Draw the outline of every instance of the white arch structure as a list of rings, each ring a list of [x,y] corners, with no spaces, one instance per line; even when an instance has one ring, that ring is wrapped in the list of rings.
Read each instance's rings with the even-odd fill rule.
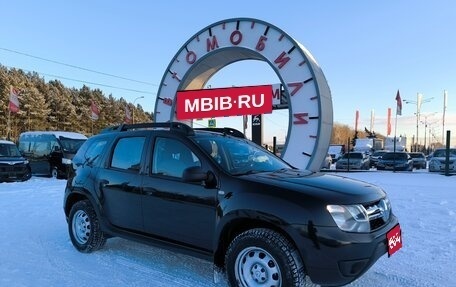
[[[154,122],[176,121],[176,113],[175,100],[177,91],[202,89],[213,75],[224,67],[237,61],[250,60],[264,61],[274,70],[280,80],[288,99],[289,115],[288,132],[282,158],[299,168],[315,171],[319,170],[327,152],[331,137],[333,122],[333,114],[331,93],[323,72],[309,51],[282,30],[266,22],[250,18],[234,18],[217,22],[201,30],[188,40],[178,51],[168,66],[164,74],[158,91],[154,114]]]

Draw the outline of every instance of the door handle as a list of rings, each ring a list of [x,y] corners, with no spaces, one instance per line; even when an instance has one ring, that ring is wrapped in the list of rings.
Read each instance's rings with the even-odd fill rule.
[[[152,196],[159,191],[154,188],[146,188],[148,189],[144,190],[144,195],[151,196]]]
[[[99,183],[100,187],[101,188],[102,188],[106,187],[109,183],[109,181],[104,179],[102,180],[100,180],[100,185]]]

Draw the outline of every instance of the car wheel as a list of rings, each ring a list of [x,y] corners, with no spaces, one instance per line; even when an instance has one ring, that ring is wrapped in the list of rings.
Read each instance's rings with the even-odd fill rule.
[[[70,212],[68,225],[70,238],[75,248],[81,252],[88,253],[95,251],[103,247],[106,241],[106,238],[103,232],[101,231],[99,221],[95,211],[89,200],[82,200],[73,205]]]
[[[231,243],[226,253],[225,260],[225,265],[230,286],[239,286],[243,287],[252,286],[303,286],[305,282],[305,276],[303,264],[297,250],[292,243],[280,234],[272,230],[261,228],[246,231],[238,235]]]
[[[51,177],[55,179],[57,179],[59,174],[58,171],[57,167],[51,167]]]
[[[26,181],[30,179],[32,177],[32,173],[30,168],[27,168],[27,172],[25,174],[22,178],[22,181]]]

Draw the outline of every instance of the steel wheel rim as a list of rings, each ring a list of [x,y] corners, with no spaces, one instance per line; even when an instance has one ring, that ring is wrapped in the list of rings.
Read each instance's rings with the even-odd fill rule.
[[[238,255],[235,262],[235,274],[240,286],[247,287],[266,286],[282,287],[282,279],[280,269],[275,258],[271,256],[268,252],[261,248],[257,247],[248,247],[241,251]]]
[[[77,210],[73,216],[72,227],[72,232],[77,243],[82,245],[88,242],[89,237],[91,233],[91,225],[90,220],[86,212],[85,212],[81,210]]]

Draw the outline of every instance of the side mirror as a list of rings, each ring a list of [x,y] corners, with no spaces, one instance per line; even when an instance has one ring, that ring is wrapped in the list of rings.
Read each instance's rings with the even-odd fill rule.
[[[203,170],[201,167],[197,166],[191,166],[193,167],[186,168],[183,172],[183,180],[187,182],[196,182],[203,181],[208,179],[208,175],[207,171]]]
[[[216,185],[216,178],[213,172],[205,170],[198,166],[193,166],[188,168],[187,168],[183,171],[183,175],[182,177],[184,182],[203,182],[207,189],[208,188],[214,188]]]

